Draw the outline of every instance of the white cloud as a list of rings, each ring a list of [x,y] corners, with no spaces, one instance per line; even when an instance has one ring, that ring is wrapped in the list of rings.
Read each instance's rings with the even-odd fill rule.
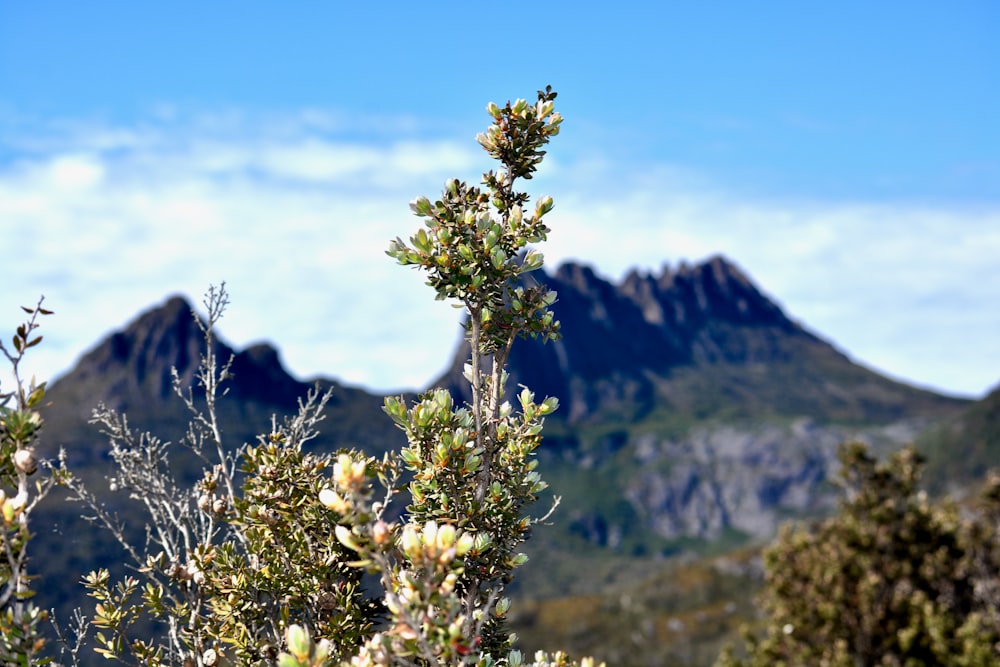
[[[52,186],[57,190],[89,190],[99,185],[103,178],[104,172],[102,165],[96,160],[88,156],[67,155],[57,157],[48,165],[49,177]]]
[[[33,358],[40,377],[66,370],[84,349],[143,309],[178,291],[197,301],[208,284],[226,280],[234,298],[221,332],[237,346],[266,338],[278,344],[290,369],[300,376],[323,374],[382,389],[425,384],[448,363],[457,337],[457,311],[437,301],[418,273],[395,265],[383,252],[390,238],[410,235],[419,224],[406,205],[414,195],[435,195],[449,176],[475,181],[490,164],[471,138],[422,140],[405,122],[398,141],[367,140],[351,134],[349,120],[312,111],[262,122],[235,114],[186,122],[174,115],[133,128],[78,125],[58,131],[58,141],[42,132],[22,140],[17,162],[0,167],[0,212],[8,255],[0,268],[0,306],[1,329],[12,330],[21,306],[43,293],[58,315],[45,321],[47,339]],[[1000,210],[883,203],[751,200],[716,191],[703,177],[672,167],[628,166],[597,159],[565,160],[554,149],[553,159],[528,189],[556,196],[550,241],[543,249],[551,262],[580,258],[615,279],[633,265],[657,271],[663,263],[723,253],[733,259],[794,316],[859,359],[908,380],[957,391],[980,393],[1000,379],[999,309]]]

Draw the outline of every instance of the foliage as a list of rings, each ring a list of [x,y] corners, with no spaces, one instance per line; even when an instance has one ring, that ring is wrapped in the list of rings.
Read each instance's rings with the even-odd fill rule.
[[[767,619],[762,635],[746,635],[748,658],[740,660],[730,650],[720,658],[719,666],[810,665],[852,666],[861,665],[994,665],[1000,658],[1000,599],[997,573],[1000,568],[997,533],[1000,510],[1000,479],[993,478],[979,512],[963,519],[954,503],[934,504],[917,488],[923,461],[912,449],[903,449],[881,464],[856,442],[841,448],[842,482],[847,494],[838,514],[811,527],[784,528],[774,545],[765,552],[766,584],[760,603]]]
[[[0,340],[0,350],[11,365],[15,387],[5,393],[0,390],[0,523],[0,661],[4,664],[43,664],[46,641],[42,627],[48,618],[48,613],[33,604],[31,582],[34,577],[28,573],[31,515],[38,504],[49,494],[54,484],[54,477],[38,475],[39,463],[35,447],[42,423],[38,408],[44,399],[46,382],[38,383],[33,376],[29,382],[22,380],[20,366],[28,350],[42,342],[42,336],[34,332],[40,327],[39,318],[53,313],[42,307],[43,298],[33,307],[21,307],[30,317],[18,327],[9,350]]]
[[[146,549],[131,544],[115,516],[108,514],[80,481],[64,470],[64,483],[119,540],[137,574],[113,583],[107,569],[90,573],[83,583],[98,603],[93,623],[99,630],[97,651],[105,656],[151,664],[191,662],[212,665],[226,658],[246,665],[275,660],[287,625],[299,622],[316,634],[334,636],[342,653],[350,650],[376,619],[377,606],[363,597],[360,572],[345,565],[349,553],[334,539],[335,521],[316,499],[335,454],[303,454],[303,445],[313,438],[330,395],[312,391],[302,400],[297,414],[272,428],[256,445],[227,450],[216,417],[216,404],[230,369],[215,357],[211,333],[229,302],[223,286],[206,294],[207,322],[200,322],[207,342],[197,379],[204,395],[205,409],[196,405],[195,394],[175,377],[175,388],[193,415],[181,443],[206,462],[204,477],[191,489],[180,488],[170,472],[169,444],[151,435],[132,432],[126,417],[101,406],[94,416],[110,440],[117,473],[110,481],[113,490],[125,492],[145,505],[149,519]],[[160,639],[146,640],[135,637],[135,628],[151,618],[164,628]]]
[[[206,294],[207,321],[197,320],[207,341],[197,376],[201,399],[174,374],[174,388],[191,412],[191,422],[179,443],[206,462],[204,477],[192,488],[183,488],[171,473],[170,444],[151,434],[133,432],[126,416],[101,406],[93,417],[110,441],[115,473],[109,480],[112,491],[127,493],[145,507],[148,516],[146,545],[133,545],[123,526],[62,463],[60,479],[91,512],[90,519],[106,527],[121,544],[133,573],[115,582],[107,569],[91,572],[83,582],[97,604],[92,624],[98,628],[96,650],[106,657],[149,664],[217,664],[223,657],[248,665],[276,658],[286,625],[298,621],[317,632],[332,632],[346,618],[357,635],[342,634],[345,644],[355,640],[374,622],[374,606],[363,599],[359,574],[342,564],[346,553],[332,537],[335,524],[315,499],[333,455],[305,455],[301,447],[313,437],[329,396],[311,392],[301,401],[298,414],[273,427],[256,445],[227,449],[217,419],[217,404],[231,368],[216,357],[212,331],[229,304],[224,285]],[[163,630],[157,639],[143,639],[136,634],[152,622]]]
[[[928,459],[928,482],[931,488],[943,490],[960,485],[963,479],[981,479],[986,476],[989,469],[1000,461],[1000,386],[969,407],[956,417],[939,424],[920,435],[916,443],[918,448]],[[953,454],[960,449],[962,456]]]
[[[386,400],[386,412],[407,435],[408,445],[400,456],[412,476],[407,525],[385,527],[398,541],[373,534],[350,535],[360,555],[381,573],[394,636],[382,645],[396,654],[413,654],[430,663],[464,661],[474,652],[501,658],[512,643],[503,626],[510,599],[501,597],[514,569],[526,559],[514,549],[526,538],[532,521],[522,511],[546,486],[535,469],[533,454],[541,440],[542,418],[558,407],[554,397],[537,404],[527,387],[518,395],[519,412],[504,398],[506,361],[516,337],[528,335],[548,339],[558,336],[558,325],[549,309],[556,295],[537,284],[526,284],[525,274],[542,266],[542,253],[524,247],[544,240],[549,230],[542,219],[553,207],[551,196],[539,199],[529,217],[523,210],[529,195],[513,189],[517,178],[530,179],[545,152],[541,148],[558,132],[562,117],[553,111],[555,93],[546,88],[533,105],[521,99],[502,108],[492,103],[486,107],[495,122],[477,140],[503,167],[483,175],[486,191],[452,179],[434,205],[424,196],[411,203],[411,209],[426,222],[406,243],[397,238],[387,252],[402,264],[423,268],[439,299],[457,299],[467,312],[466,328],[472,353],[465,377],[471,383],[472,403],[458,409],[446,390],[429,391],[409,410],[397,399]],[[336,488],[350,506],[365,508],[364,500],[350,487]],[[423,637],[429,630],[438,643]]]
[[[576,665],[564,653],[537,653],[531,662],[515,650],[504,621],[511,604],[504,592],[525,556],[516,550],[536,521],[525,512],[546,485],[534,467],[544,418],[558,407],[555,397],[538,402],[527,387],[519,392],[516,408],[505,398],[506,362],[515,338],[529,336],[550,340],[560,331],[549,308],[556,296],[527,276],[544,263],[540,252],[527,246],[544,241],[549,230],[542,220],[554,204],[545,196],[526,214],[529,195],[514,189],[517,178],[531,179],[562,119],[552,108],[556,94],[547,87],[532,105],[524,100],[487,107],[494,124],[477,141],[502,166],[483,175],[483,189],[450,179],[435,204],[421,196],[410,207],[426,224],[406,243],[396,238],[387,252],[402,264],[422,267],[440,299],[454,299],[467,313],[466,328],[472,351],[467,373],[473,401],[459,407],[445,390],[429,391],[408,407],[402,397],[386,399],[384,410],[409,441],[399,455],[376,458],[354,449],[318,454],[303,447],[316,436],[331,392],[309,391],[295,415],[272,425],[255,443],[232,447],[217,418],[233,362],[218,358],[213,332],[229,304],[225,286],[209,289],[204,301],[207,319],[195,318],[206,342],[192,388],[174,371],[174,389],[190,413],[188,427],[173,444],[154,434],[133,430],[126,415],[101,405],[93,416],[111,445],[110,489],[141,503],[146,513],[146,543],[136,545],[122,523],[61,460],[53,477],[88,509],[88,519],[110,531],[123,549],[129,571],[121,576],[99,568],[82,582],[95,603],[96,653],[127,664],[260,665]],[[179,445],[204,463],[204,476],[192,487],[179,481],[172,459]],[[26,447],[18,437],[19,412],[4,412],[11,447]],[[394,500],[404,493],[411,499],[405,510]],[[24,335],[17,352],[38,342]]]

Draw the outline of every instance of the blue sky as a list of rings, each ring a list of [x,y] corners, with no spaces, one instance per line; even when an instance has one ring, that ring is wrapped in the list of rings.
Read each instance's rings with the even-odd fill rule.
[[[475,182],[491,165],[473,139],[486,125],[485,103],[529,96],[546,83],[555,86],[565,123],[531,192],[555,196],[549,264],[577,258],[615,281],[633,266],[646,271],[723,252],[793,316],[863,363],[911,383],[977,396],[1000,381],[1000,74],[1000,6],[993,2],[687,3],[614,3],[591,9],[580,3],[389,3],[364,7],[325,2],[20,3],[0,0],[0,220],[6,258],[0,267],[0,325],[12,329],[20,306],[44,294],[57,315],[46,322],[47,339],[29,367],[43,377],[57,375],[109,330],[177,291],[197,301],[208,284],[226,280],[234,300],[221,332],[238,346],[266,338],[279,346],[291,371],[302,377],[322,374],[379,389],[422,386],[446,365],[458,336],[456,311],[434,301],[418,275],[393,265],[382,253],[389,239],[416,230],[406,203],[419,194],[435,195],[451,175]]]

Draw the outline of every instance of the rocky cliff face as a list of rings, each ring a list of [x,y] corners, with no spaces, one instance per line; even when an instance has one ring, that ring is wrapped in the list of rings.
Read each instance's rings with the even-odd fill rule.
[[[669,539],[693,535],[713,540],[729,529],[759,539],[773,536],[781,519],[813,515],[831,508],[836,497],[829,476],[839,444],[852,440],[864,440],[877,450],[886,451],[910,443],[927,424],[916,420],[879,427],[855,428],[818,424],[804,418],[784,424],[764,423],[759,424],[702,426],[676,438],[658,438],[650,433],[636,438],[630,450],[636,466],[624,484],[624,496],[643,524],[656,535]]]

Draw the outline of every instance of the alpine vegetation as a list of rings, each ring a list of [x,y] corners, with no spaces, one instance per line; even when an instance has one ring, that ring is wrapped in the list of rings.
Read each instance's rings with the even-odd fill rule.
[[[299,399],[297,413],[281,421],[275,417],[253,444],[229,443],[220,425],[218,407],[225,398],[233,362],[219,356],[214,332],[230,301],[224,283],[205,294],[206,319],[194,315],[205,343],[193,385],[174,371],[172,387],[191,415],[186,431],[172,444],[158,435],[133,429],[126,414],[101,405],[92,418],[110,443],[110,487],[144,506],[147,532],[139,542],[61,457],[45,466],[44,481],[31,488],[26,480],[38,467],[31,446],[42,423],[35,406],[44,398],[44,385],[25,384],[16,376],[18,361],[40,338],[32,334],[38,316],[50,313],[38,305],[14,338],[14,353],[0,347],[14,367],[17,387],[0,402],[3,522],[0,596],[3,664],[37,664],[48,660],[79,665],[95,652],[118,662],[140,665],[428,665],[575,665],[563,652],[522,656],[504,622],[511,604],[504,591],[526,557],[517,550],[537,521],[527,510],[546,486],[536,469],[544,418],[559,406],[554,396],[540,401],[525,387],[511,400],[505,394],[507,359],[518,337],[557,338],[560,327],[549,308],[557,296],[526,275],[544,264],[533,245],[546,240],[552,197],[530,200],[516,185],[532,178],[563,118],[554,109],[555,92],[546,87],[535,100],[487,106],[493,124],[477,140],[499,166],[483,175],[481,187],[449,179],[438,201],[419,196],[410,207],[424,224],[408,240],[392,240],[387,253],[401,264],[424,270],[436,296],[466,310],[465,331],[472,350],[466,372],[473,399],[462,406],[444,389],[428,391],[410,405],[401,397],[386,399],[383,411],[407,436],[403,450],[377,458],[356,448],[321,454],[307,445],[318,435],[331,394],[315,389]],[[78,614],[69,628],[58,627],[49,638],[45,613],[32,606],[26,569],[31,509],[57,483],[85,508],[87,519],[113,534],[123,552],[126,570],[98,569],[84,577],[83,587],[96,604],[90,619]],[[174,464],[179,456],[201,460],[204,474],[193,485],[179,480]]]

